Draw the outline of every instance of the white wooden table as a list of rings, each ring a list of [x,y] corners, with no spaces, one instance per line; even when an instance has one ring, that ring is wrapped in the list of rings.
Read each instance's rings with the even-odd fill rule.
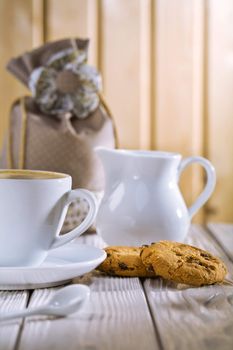
[[[214,349],[233,350],[233,285],[228,284],[196,288],[190,288],[166,282],[159,279],[145,279],[108,277],[94,272],[76,279],[72,283],[84,283],[90,286],[91,290],[90,300],[82,310],[66,318],[54,318],[43,316],[34,317],[6,323],[0,325],[0,350],[40,350],[44,349],[71,350],[122,350],[126,349],[145,350],[168,349],[191,350]],[[233,225],[219,224],[210,224],[206,228],[199,226],[192,226],[186,242],[208,250],[220,257],[225,261],[229,271],[228,279],[233,280]],[[0,312],[16,310],[42,304],[53,294],[60,287],[30,291],[0,291]],[[104,243],[96,234],[79,237],[80,242],[91,244],[102,247]]]

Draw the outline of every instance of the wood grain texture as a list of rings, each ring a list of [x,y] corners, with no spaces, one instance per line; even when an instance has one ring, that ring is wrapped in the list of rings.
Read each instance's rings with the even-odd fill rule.
[[[159,331],[161,341],[163,348],[171,350],[176,349],[204,350],[215,349],[231,350],[233,345],[233,340],[232,336],[233,328],[233,286],[227,285],[218,285],[196,288],[190,288],[187,286],[174,284],[161,279],[155,280],[145,280],[144,286],[155,321]],[[233,276],[233,265],[224,252],[219,246],[203,228],[197,226],[192,228],[187,239],[187,243],[203,248],[222,258],[226,264],[229,271],[228,278],[232,280]]]
[[[81,0],[68,0],[64,1],[50,0],[46,0],[45,23],[46,29],[45,40],[48,41],[56,40],[64,38],[72,38],[76,37],[85,38],[89,38],[91,42],[89,49],[89,53],[90,63],[98,66],[98,50],[97,46],[98,38],[98,27],[99,23],[98,18],[98,12],[99,0],[89,0],[85,1]]]
[[[101,68],[100,63],[101,65],[101,59],[100,55],[101,47],[100,37],[101,19],[101,11],[100,0],[87,0],[88,5],[87,3],[88,24],[87,22],[88,28],[88,38],[90,38],[90,46],[89,51],[88,62],[96,67],[100,70]]]
[[[91,296],[89,301],[85,307],[79,312],[67,318],[63,319],[33,318],[26,321],[21,338],[19,349],[24,350],[31,349],[33,344],[33,349],[64,349],[67,345],[70,350],[77,349],[97,349],[101,350],[116,349],[157,349],[156,341],[153,326],[142,289],[140,282],[137,278],[129,279],[120,279],[105,277],[96,277],[92,275],[88,278],[76,280],[76,283],[80,282],[89,284],[91,291]],[[55,290],[49,289],[34,291],[30,306],[36,306],[46,301],[52,294]]]
[[[233,208],[230,204],[233,193],[233,187],[231,179],[233,170],[232,163],[232,113],[233,107],[231,95],[233,81],[231,52],[232,44],[232,22],[233,4],[231,0],[188,0],[70,0],[0,0],[0,7],[0,72],[1,76],[0,87],[0,146],[7,127],[8,115],[12,100],[29,92],[5,71],[5,65],[10,58],[48,41],[69,37],[90,37],[89,62],[98,67],[103,75],[103,83],[106,99],[116,121],[121,148],[161,149],[179,152],[185,155],[204,155],[212,161],[217,171],[217,187],[207,206],[196,215],[194,220],[199,222],[214,221],[233,221]],[[188,205],[192,203],[204,186],[205,176],[199,166],[194,165],[185,172],[181,180],[181,187]]]
[[[28,292],[24,291],[0,291],[0,314],[4,313],[22,310],[25,308],[28,300]],[[22,319],[12,321],[4,322],[0,322],[0,350],[11,350],[15,349],[18,337],[21,330],[22,323]]]
[[[119,133],[120,147],[129,148],[149,147],[150,141],[150,136],[145,137],[145,133],[149,133],[150,127],[150,41],[150,2],[137,0],[102,0],[102,28],[100,40],[102,44],[101,61],[101,70],[103,75],[104,85],[104,92],[115,117]]]
[[[217,185],[214,193],[209,202],[207,216],[208,221],[212,221],[233,222],[233,206],[231,205],[233,196],[233,183],[232,179],[233,167],[233,149],[232,124],[233,120],[232,116],[233,104],[232,94],[233,88],[233,59],[232,55],[233,39],[232,31],[233,13],[233,2],[230,0],[224,0],[220,2],[218,0],[208,1],[207,13],[208,45],[208,94],[207,99],[208,108],[206,134],[208,142],[207,148],[208,156],[216,167],[217,177]]]
[[[152,19],[151,14],[152,0],[145,0],[140,2],[140,37],[139,35],[140,43],[140,57],[139,55],[140,64],[138,68],[140,76],[139,77],[140,100],[139,121],[139,140],[138,144],[140,149],[151,149],[152,142],[151,125],[152,102],[151,100],[152,96],[151,92],[152,82],[151,67],[152,69],[152,55],[151,44],[153,32],[152,31]]]
[[[7,328],[0,326],[0,349],[14,349],[17,341],[17,350],[40,349],[61,349],[68,348],[72,350],[76,349],[95,350],[121,349],[125,350],[138,349],[158,349],[223,350],[231,350],[233,345],[233,286],[227,284],[196,288],[192,288],[182,285],[178,285],[157,279],[148,279],[143,282],[143,289],[139,278],[117,278],[104,276],[97,272],[93,272],[82,277],[74,279],[73,283],[83,283],[89,285],[91,289],[91,298],[82,310],[67,318],[54,318],[42,316],[28,318],[25,322],[21,334],[16,341],[20,325],[16,322]],[[225,253],[223,247],[229,244],[229,238],[221,232],[232,232],[232,225],[210,225],[211,234],[200,226],[192,226],[190,233],[187,238],[187,243],[203,248],[222,258],[229,269],[228,279],[233,280],[233,263]],[[11,310],[24,307],[27,299],[27,292],[0,292],[0,310]],[[34,290],[30,303],[30,307],[40,305],[47,301],[58,288]],[[78,242],[103,247],[105,244],[101,238],[93,233],[78,238]],[[221,247],[213,235],[221,236]],[[147,304],[147,299],[154,319],[153,324]],[[228,240],[224,241],[225,236]]]
[[[80,0],[69,0],[63,1],[51,0],[47,0],[46,3],[46,41],[56,40],[67,37],[69,38],[77,37],[75,36],[86,38],[88,35],[88,25],[87,16],[88,2]]]
[[[4,135],[8,126],[8,116],[11,104],[15,99],[24,94],[28,93],[27,89],[20,83],[9,73],[6,71],[5,67],[9,59],[31,49],[32,45],[32,4],[31,0],[15,0],[11,1],[5,0],[0,0],[0,43],[1,41],[0,50],[0,77],[1,75],[0,84],[0,150],[3,142]]]
[[[202,155],[202,104],[203,84],[202,80],[203,52],[203,1],[169,0],[157,0],[154,9],[154,34],[153,38],[154,56],[153,98],[155,105],[153,119],[153,147],[160,150],[179,152],[184,156],[197,155]],[[194,165],[187,170],[182,176],[181,181],[181,187],[187,202],[190,205],[200,191],[203,183],[202,173],[199,168]]]
[[[231,224],[216,224],[210,223],[212,224],[208,224],[208,228],[210,231],[212,235],[220,245],[221,245],[232,261],[233,263],[233,225]]]
[[[32,0],[32,24],[33,22],[32,29],[32,42],[33,48],[35,48],[43,44],[45,40],[45,27],[44,23],[45,5],[45,0]]]
[[[67,318],[59,319],[53,319],[46,317],[35,317],[27,320],[25,324],[19,344],[19,350],[30,350],[33,345],[33,350],[50,349],[62,350],[68,346],[69,350],[83,349],[90,350],[125,350],[142,349],[144,350],[159,349],[153,325],[140,280],[136,278],[116,278],[103,276],[99,273],[86,274],[83,278],[76,278],[73,283],[86,283],[91,289],[91,296],[89,301],[81,311]],[[57,288],[34,291],[30,303],[30,307],[39,305],[48,300]],[[100,247],[103,246],[103,240],[94,234],[81,237],[77,240],[81,243],[90,244]]]

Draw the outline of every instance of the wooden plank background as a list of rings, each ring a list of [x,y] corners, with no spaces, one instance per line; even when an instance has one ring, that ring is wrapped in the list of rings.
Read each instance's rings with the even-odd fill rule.
[[[115,117],[121,148],[159,149],[179,152],[185,156],[192,155],[202,155],[210,159],[216,168],[218,177],[216,190],[209,202],[195,219],[199,221],[233,221],[233,211],[231,201],[233,194],[233,162],[232,114],[233,110],[233,69],[232,58],[233,32],[232,28],[233,14],[233,2],[229,0],[188,0],[68,0],[64,1],[50,0],[0,0],[0,74],[0,143],[7,128],[7,118],[11,102],[18,96],[26,93],[26,89],[5,71],[5,66],[8,59],[45,42],[66,37],[89,37],[91,41],[89,57],[90,63],[98,67],[103,75],[104,93]],[[187,203],[191,204],[204,185],[204,174],[198,166],[193,166],[182,175],[181,186]]]

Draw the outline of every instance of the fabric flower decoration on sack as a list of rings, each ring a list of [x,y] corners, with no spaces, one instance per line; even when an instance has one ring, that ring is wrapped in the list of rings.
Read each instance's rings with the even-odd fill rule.
[[[83,50],[76,50],[70,48],[53,55],[49,60],[45,66],[36,68],[31,74],[29,81],[29,87],[36,102],[42,112],[51,115],[60,115],[69,112],[81,119],[85,118],[99,106],[99,97],[98,93],[101,89],[102,84],[101,77],[97,70],[93,67],[87,64],[87,53]]]

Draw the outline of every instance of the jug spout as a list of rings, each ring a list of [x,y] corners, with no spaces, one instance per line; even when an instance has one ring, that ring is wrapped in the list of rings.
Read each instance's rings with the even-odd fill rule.
[[[97,154],[102,162],[103,165],[106,170],[110,167],[114,167],[115,163],[116,165],[116,160],[114,156],[115,150],[113,149],[99,146],[94,148],[95,153]],[[114,157],[114,161],[113,159]]]
[[[116,150],[99,146],[94,149],[95,152],[99,157],[103,166],[105,177],[105,181],[106,185],[110,183],[113,183],[115,179],[119,178],[120,172],[122,168],[120,164],[121,160],[119,157],[116,157]]]
[[[95,153],[99,156],[101,160],[107,159],[112,153],[112,149],[106,148],[107,147],[98,146],[94,148]]]
[[[112,150],[108,148],[99,146],[94,148],[95,153],[99,156],[100,160],[101,160],[104,167],[105,169],[105,167],[110,161],[112,157]]]

